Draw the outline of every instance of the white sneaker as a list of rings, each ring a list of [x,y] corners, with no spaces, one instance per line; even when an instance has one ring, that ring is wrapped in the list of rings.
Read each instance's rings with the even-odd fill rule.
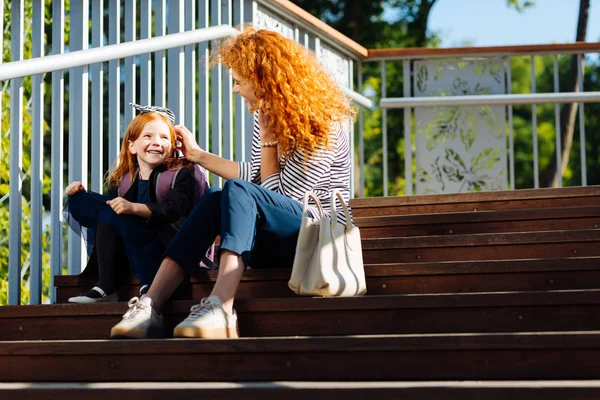
[[[111,338],[160,338],[164,337],[164,331],[162,315],[156,312],[152,307],[152,302],[151,298],[145,296],[141,300],[136,297],[131,298],[128,303],[129,307],[128,311],[123,315],[123,319],[111,329]]]
[[[113,302],[117,301],[117,291],[109,295],[102,289],[98,286],[94,286],[90,291],[79,296],[71,297],[68,300],[68,302],[73,303],[77,303],[86,304],[100,302]]]
[[[222,300],[217,296],[213,295],[206,298],[202,299],[200,303],[191,307],[190,314],[187,318],[175,327],[173,337],[201,338],[214,339],[239,338],[239,334],[236,311],[232,315],[228,315],[222,307]]]

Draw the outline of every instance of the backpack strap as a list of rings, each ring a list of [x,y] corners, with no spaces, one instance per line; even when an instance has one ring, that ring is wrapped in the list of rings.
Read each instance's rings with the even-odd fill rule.
[[[180,169],[176,170],[169,170],[163,171],[158,173],[156,181],[155,190],[156,198],[159,203],[163,203],[165,199],[168,192],[174,188],[176,179]]]
[[[123,197],[131,187],[132,185],[132,180],[130,175],[127,171],[121,178],[121,180],[118,187],[117,193],[119,197]],[[134,173],[134,177],[138,174],[138,170],[136,169]]]

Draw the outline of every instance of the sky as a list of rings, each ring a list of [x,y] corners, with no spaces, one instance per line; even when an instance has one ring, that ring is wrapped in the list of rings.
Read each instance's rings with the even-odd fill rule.
[[[441,47],[480,46],[520,45],[531,44],[572,43],[575,39],[580,0],[535,0],[535,5],[527,8],[522,13],[506,6],[506,0],[437,0],[431,12],[428,24],[430,30],[437,33],[442,39]],[[600,0],[591,0],[590,5],[586,41],[592,42],[600,41]]]

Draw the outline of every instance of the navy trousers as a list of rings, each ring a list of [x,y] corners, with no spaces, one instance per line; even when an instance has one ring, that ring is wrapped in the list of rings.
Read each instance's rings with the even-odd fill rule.
[[[127,257],[131,269],[142,285],[150,284],[154,278],[162,260],[162,254],[165,250],[164,244],[160,241],[156,230],[146,224],[143,218],[132,215],[118,215],[105,203],[112,198],[92,192],[79,192],[69,198],[67,207],[73,218],[81,225],[87,227],[96,227],[97,222],[107,227],[122,239],[126,254],[105,254],[99,255],[99,269],[111,268],[109,261],[111,257]],[[104,274],[99,271],[101,277]],[[103,282],[108,286],[109,282]]]
[[[239,179],[231,179],[226,182],[222,190],[214,188],[205,193],[186,219],[167,249],[165,255],[172,258],[188,273],[197,265],[217,236],[221,237],[220,250],[226,249],[240,255],[245,263],[253,268],[290,268],[293,264],[297,240],[302,218],[302,206],[299,202],[255,184]]]

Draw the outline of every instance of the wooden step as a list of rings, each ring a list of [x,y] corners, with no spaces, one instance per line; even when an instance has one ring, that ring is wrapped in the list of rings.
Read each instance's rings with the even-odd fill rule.
[[[456,235],[489,233],[550,231],[595,229],[600,227],[600,206],[574,207],[544,209],[500,210],[437,214],[364,217],[355,217],[355,224],[360,228],[361,238],[375,238],[421,236]]]
[[[75,382],[55,383],[0,383],[0,398],[28,398],[74,400],[103,400],[111,398],[133,400],[183,399],[258,400],[304,400],[308,398],[314,400],[346,399],[351,400],[375,398],[379,400],[422,399],[462,400],[469,399],[504,400],[551,400],[576,399],[580,400],[600,398],[600,381],[595,380],[545,381],[446,381],[402,382],[389,381],[379,382],[360,381],[352,382],[299,382],[289,381],[267,382],[116,382],[79,383]]]
[[[235,307],[239,315],[240,332],[242,336],[251,337],[311,335],[344,335],[422,333],[535,331],[600,330],[600,319],[591,317],[600,313],[600,290],[587,290],[420,295],[369,296],[349,298],[314,298],[302,297],[275,299],[249,299],[236,301]],[[25,306],[7,306],[0,308],[0,340],[97,339],[107,338],[111,327],[120,321],[122,315],[127,309],[126,303],[98,303]],[[164,312],[166,331],[169,336],[174,326],[186,317],[193,302],[189,301],[171,302]]]
[[[430,263],[399,263],[366,265],[365,270],[368,293],[375,295],[480,292],[503,291],[523,291],[600,288],[600,257],[576,257],[572,258],[548,259],[457,261]],[[265,270],[255,269],[246,271],[243,276],[237,294],[238,299],[250,298],[293,297],[294,293],[287,286],[292,269],[273,269]],[[69,297],[76,296],[89,290],[96,282],[95,278],[79,278],[76,276],[55,276],[57,303],[66,303]],[[217,273],[213,271],[192,272],[192,299],[200,299],[209,295],[216,280]],[[139,283],[132,277],[121,289],[119,295],[121,301],[126,301],[137,294],[139,290]]]
[[[600,229],[588,230],[543,232],[478,234],[474,235],[430,236],[395,238],[362,239],[363,260],[367,264],[454,261],[491,260],[550,258],[562,258],[576,256],[600,256]]]
[[[163,340],[18,341],[0,343],[0,380],[7,382],[48,382],[189,381],[313,381],[489,380],[582,379],[600,379],[600,331],[574,332],[402,335],[335,337],[253,338],[226,340],[179,339]]]
[[[354,217],[419,214],[476,211],[574,207],[597,206],[600,202],[600,186],[553,188],[482,192],[476,193],[435,194],[394,197],[383,197],[352,199],[350,203]]]

